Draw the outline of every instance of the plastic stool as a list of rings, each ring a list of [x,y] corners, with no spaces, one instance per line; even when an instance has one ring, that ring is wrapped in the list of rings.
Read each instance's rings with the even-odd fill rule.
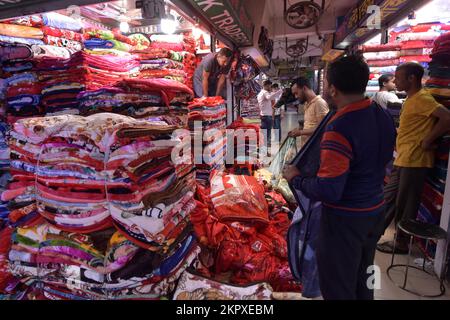
[[[428,247],[429,240],[445,240],[445,248],[447,248],[447,232],[438,226],[413,220],[405,220],[398,223],[395,236],[394,245],[392,256],[391,263],[387,270],[387,275],[392,282],[402,289],[415,295],[422,297],[440,297],[445,293],[444,276],[439,279],[440,287],[440,293],[433,295],[425,295],[410,289],[406,288],[409,268],[413,268],[424,272],[430,275],[436,276],[436,275],[425,270],[425,264],[427,260],[426,253],[424,256],[422,268],[410,265],[411,254],[413,245],[413,238],[415,237],[426,240],[426,244],[425,251]],[[410,236],[407,264],[394,264],[395,250],[399,229]],[[396,267],[405,267],[405,273],[403,285],[397,284],[392,278],[390,274],[390,270]]]

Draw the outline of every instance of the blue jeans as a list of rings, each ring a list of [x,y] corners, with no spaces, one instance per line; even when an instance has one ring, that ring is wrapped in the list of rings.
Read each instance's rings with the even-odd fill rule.
[[[278,129],[279,137],[279,142],[281,142],[281,115],[275,115],[274,120],[273,129]]]
[[[273,120],[272,116],[261,116],[261,129],[265,129],[266,130],[266,134],[264,134],[264,145],[268,148],[270,148],[271,144],[271,132],[272,128]],[[267,134],[267,138],[266,136]]]

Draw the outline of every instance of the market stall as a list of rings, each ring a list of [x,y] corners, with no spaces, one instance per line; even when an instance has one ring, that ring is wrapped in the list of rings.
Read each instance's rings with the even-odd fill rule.
[[[123,9],[138,15],[137,9],[124,8],[120,1],[109,4],[81,7],[76,16],[65,10],[42,12],[18,17],[5,15],[0,22],[0,105],[2,109],[0,129],[0,298],[26,300],[157,299],[226,299],[242,297],[271,300],[273,292],[301,292],[301,285],[291,275],[287,258],[286,233],[293,213],[281,194],[233,163],[225,171],[227,110],[222,97],[194,98],[192,78],[200,56],[214,49],[217,40],[205,41],[210,24],[188,19],[190,15],[172,3],[166,8],[169,16],[174,16],[182,24],[170,33],[158,26],[146,26],[144,16],[132,20],[124,18]],[[232,128],[259,128],[248,124],[232,122]],[[200,144],[195,144],[196,128],[200,124]],[[186,147],[193,147],[175,159],[173,155]],[[109,12],[118,12],[118,20],[110,19]],[[252,35],[246,29],[243,34],[250,42]],[[242,74],[246,81],[252,78]]]

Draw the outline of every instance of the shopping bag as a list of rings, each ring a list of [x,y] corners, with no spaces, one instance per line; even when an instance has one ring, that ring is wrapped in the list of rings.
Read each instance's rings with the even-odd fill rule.
[[[278,186],[279,183],[282,178],[282,173],[283,167],[293,159],[298,152],[297,147],[296,138],[292,137],[287,137],[283,142],[279,150],[271,162],[269,167],[269,171],[273,174],[272,179],[272,186],[274,187]]]
[[[289,228],[287,236],[288,252],[288,260],[293,277],[302,284],[302,296],[308,298],[316,298],[321,296],[317,263],[315,253],[318,239],[321,213],[321,203],[309,200],[301,191],[296,190],[296,194],[299,206],[294,215],[292,223]],[[307,208],[304,212],[302,208]]]
[[[301,190],[297,190],[290,184],[290,188],[297,202],[298,207],[292,223],[288,231],[288,255],[291,271],[295,279],[301,282],[303,286],[303,290],[302,294],[304,297],[315,298],[321,295],[320,291],[317,265],[315,253],[319,230],[321,210],[321,202],[314,201],[305,196]],[[333,112],[329,112],[319,125],[315,132],[290,163],[296,166],[303,177],[315,177],[320,167],[320,144],[327,124],[333,115]]]

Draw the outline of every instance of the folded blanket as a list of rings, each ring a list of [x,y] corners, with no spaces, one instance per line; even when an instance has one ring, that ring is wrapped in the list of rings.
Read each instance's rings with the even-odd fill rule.
[[[138,50],[136,51],[148,49],[147,48],[150,46],[150,41],[148,37],[143,34],[137,33],[128,36],[134,43],[133,50]]]
[[[367,63],[370,67],[386,67],[394,65],[398,65],[400,61],[399,59],[390,59],[388,60],[368,60]]]
[[[87,49],[101,48],[110,49],[114,49],[129,52],[131,49],[130,45],[127,44],[116,40],[107,40],[95,38],[88,40],[84,41],[84,44]]]
[[[1,44],[0,47],[0,61],[20,60],[32,58],[33,54],[31,49],[28,45],[18,44],[14,45],[8,44]],[[35,41],[39,41],[43,43],[42,41],[38,40],[33,40]],[[0,37],[0,42],[1,40],[1,35]]]
[[[44,22],[41,15],[30,15],[32,16],[28,16],[18,17],[1,21],[4,23],[27,26],[32,27],[40,27],[44,26]]]
[[[431,57],[428,55],[421,55],[419,56],[406,56],[400,57],[400,63],[413,62],[429,62],[431,61]]]
[[[88,28],[84,30],[84,34],[86,38],[86,39],[90,39],[95,38],[106,40],[116,40],[130,45],[134,45],[137,44],[137,41],[130,38],[121,34],[120,31],[116,30],[111,31],[109,30],[104,30],[93,28]]]
[[[60,47],[65,47],[74,51],[81,51],[82,49],[82,45],[81,43],[76,41],[58,37],[48,35],[44,37],[44,41],[46,44],[55,46]]]
[[[114,49],[109,49],[95,48],[90,50],[89,49],[85,49],[84,51],[90,54],[95,55],[110,55],[122,57],[129,57],[130,59],[134,57],[131,54],[127,52]]]
[[[16,37],[12,36],[8,36],[0,35],[0,42],[13,43],[23,44],[32,45],[43,45],[44,43],[43,41],[39,39],[27,38]]]
[[[427,90],[433,95],[445,98],[450,98],[450,89],[444,88],[428,88]]]
[[[18,37],[34,39],[42,39],[44,35],[41,29],[32,27],[17,25],[8,24],[0,23],[0,35],[7,36]]]
[[[114,34],[113,32],[109,30],[105,30],[92,28],[88,28],[84,30],[84,35],[86,39],[96,38],[99,39],[110,40],[114,39]]]
[[[401,50],[400,52],[400,56],[413,56],[430,55],[432,52],[432,48],[416,48],[418,49],[413,49]]]
[[[141,60],[148,60],[164,58],[170,58],[168,59],[177,60],[172,58],[171,53],[169,50],[163,49],[150,49],[152,50],[147,49],[141,50],[137,50],[133,49],[132,53],[137,55]]]
[[[400,52],[398,51],[383,51],[379,52],[368,52],[363,54],[365,59],[368,60],[382,60],[398,58],[400,56]]]
[[[23,71],[31,70],[33,67],[33,62],[28,62],[23,61],[25,62],[7,62],[3,63],[3,70],[7,73],[15,73]],[[2,56],[2,49],[0,46],[0,56]],[[30,53],[31,55],[31,51],[30,49]]]
[[[168,69],[177,69],[181,70],[184,69],[184,65],[180,62],[165,58],[160,58],[162,59],[146,60],[142,60],[140,61],[141,65],[140,68],[143,69],[159,69],[163,68]]]
[[[186,77],[186,73],[182,70],[172,69],[150,69],[144,70],[146,69],[142,70],[141,71],[141,75],[157,78],[161,78],[166,76],[185,77]]]
[[[47,26],[42,27],[42,29],[45,36],[50,36],[62,38],[79,42],[80,42],[84,41],[83,34],[68,30],[60,29]]]
[[[396,51],[401,49],[401,45],[398,43],[390,43],[386,44],[379,45],[378,44],[374,45],[363,45],[362,48],[363,52],[371,52],[390,51]]]
[[[33,53],[35,58],[39,59],[40,58],[55,58],[68,59],[72,56],[71,55],[73,52],[66,48],[61,47],[57,47],[50,45],[33,45],[32,48]]]
[[[370,72],[374,74],[392,73],[395,73],[397,66],[393,65],[395,66],[377,67],[370,67]]]
[[[404,41],[423,40],[433,40],[440,36],[441,32],[429,31],[428,32],[412,33],[402,33],[397,35],[396,40],[400,41]]]
[[[176,43],[164,42],[160,42],[156,41],[158,42],[152,42],[150,46],[150,48],[154,48],[171,50],[176,51],[183,51],[185,50],[184,45],[183,43]]]
[[[450,89],[450,79],[435,78],[433,77],[429,79],[428,79],[426,83],[427,86],[433,86],[437,87]]]
[[[7,99],[8,106],[10,107],[26,105],[39,105],[40,101],[40,95],[20,95],[15,97]]]
[[[82,26],[81,22],[78,21],[70,17],[54,12],[48,12],[50,13],[46,13],[42,14],[42,19],[45,26],[48,26],[56,28],[65,29],[74,31],[78,31],[77,32],[81,30],[83,26]]]
[[[401,50],[412,49],[431,48],[433,47],[433,40],[414,40],[410,41],[405,41],[401,43]]]

